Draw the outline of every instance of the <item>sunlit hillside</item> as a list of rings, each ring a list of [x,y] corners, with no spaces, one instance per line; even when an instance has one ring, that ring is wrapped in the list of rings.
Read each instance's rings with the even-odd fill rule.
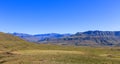
[[[5,50],[11,51],[23,49],[27,49],[31,48],[36,44],[30,43],[29,44],[26,40],[25,42],[24,40],[12,35],[8,34],[7,34],[0,32],[0,51],[7,51]]]

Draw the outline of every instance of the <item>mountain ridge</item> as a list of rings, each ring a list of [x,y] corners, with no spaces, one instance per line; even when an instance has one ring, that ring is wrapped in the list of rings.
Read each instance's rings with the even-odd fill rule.
[[[27,39],[27,38],[31,40],[33,40],[33,38],[37,38],[38,39],[30,42],[43,43],[48,43],[55,44],[64,45],[68,45],[83,46],[97,46],[95,45],[99,46],[97,45],[104,46],[116,46],[120,45],[120,31],[101,31],[98,30],[94,31],[90,31],[82,32],[78,32],[74,34],[62,34],[52,33],[44,34],[30,35],[28,34],[16,35],[20,33],[13,34],[11,34],[19,37],[25,40],[30,41],[28,40]]]
[[[77,33],[72,35],[68,37],[65,37],[57,39],[51,39],[53,38],[49,39],[48,39],[42,42],[50,43],[48,42],[56,44],[57,42],[57,44],[66,45],[71,45],[82,46],[80,45],[87,46],[94,46],[98,45],[103,46],[116,46],[120,44],[120,31],[88,31],[84,32],[77,32]]]
[[[53,33],[41,34],[37,34],[33,35],[22,33],[8,33],[13,35],[16,36],[17,36],[27,41],[32,42],[37,42],[43,40],[45,40],[47,38],[59,38],[69,36],[72,34],[65,34]]]

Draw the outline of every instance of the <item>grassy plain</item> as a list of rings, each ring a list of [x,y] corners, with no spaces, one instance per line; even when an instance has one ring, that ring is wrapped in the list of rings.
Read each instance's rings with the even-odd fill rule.
[[[36,49],[31,47],[31,49],[20,50],[10,51],[3,51],[5,52],[1,51],[0,54],[0,63],[3,64],[119,64],[120,62],[120,48],[118,47],[87,47],[79,46],[81,47],[69,46],[62,46],[54,45],[44,44],[40,44]]]

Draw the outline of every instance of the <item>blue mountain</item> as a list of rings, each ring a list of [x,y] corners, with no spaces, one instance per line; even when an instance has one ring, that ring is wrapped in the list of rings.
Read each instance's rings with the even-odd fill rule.
[[[38,42],[46,39],[47,38],[54,38],[55,39],[64,37],[71,36],[71,34],[61,34],[55,33],[41,34],[37,34],[33,35],[22,33],[9,33],[15,36],[17,36],[27,41],[32,42]]]

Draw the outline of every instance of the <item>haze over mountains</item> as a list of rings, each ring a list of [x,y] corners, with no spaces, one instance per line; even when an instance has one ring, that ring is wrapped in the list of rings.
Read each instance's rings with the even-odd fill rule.
[[[21,33],[9,33],[15,36],[17,36],[21,38],[30,42],[37,42],[45,40],[47,38],[56,38],[54,39],[58,38],[70,36],[72,34],[63,34],[53,33],[43,34],[39,34],[33,35]]]
[[[84,32],[78,32],[75,34],[58,34],[54,33],[48,34],[43,34],[33,35],[25,34],[17,33],[13,33],[13,35],[17,36],[31,42],[44,43],[49,43],[63,45],[68,45],[83,46],[119,46],[120,44],[120,31],[88,31]]]

